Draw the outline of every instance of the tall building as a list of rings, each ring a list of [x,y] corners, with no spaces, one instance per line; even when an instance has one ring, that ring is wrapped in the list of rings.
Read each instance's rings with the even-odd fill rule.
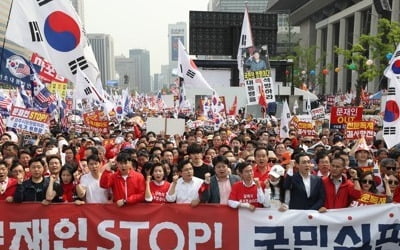
[[[104,87],[108,80],[115,80],[115,70],[114,49],[113,40],[110,34],[87,34],[94,53],[96,60],[98,64],[101,75],[101,79]]]
[[[138,87],[137,88],[138,92],[143,93],[149,93],[151,90],[150,66],[150,54],[148,50],[138,49],[131,49],[129,52],[129,58],[133,60],[135,63],[134,62],[133,75],[133,80],[132,78],[133,84]]]
[[[178,57],[178,41],[180,40],[184,46],[188,49],[187,38],[187,24],[184,22],[176,22],[178,23],[168,25],[168,37],[169,59],[169,67],[165,69],[166,65],[160,66],[163,68],[161,72],[162,75],[161,78],[164,82],[163,84],[172,83],[175,77],[173,73],[177,67]]]
[[[84,0],[71,0],[71,2],[79,16],[83,25],[85,24],[84,17]]]
[[[134,90],[138,91],[138,87],[139,86],[135,85],[134,78],[134,73],[135,63],[136,63],[132,58],[128,58],[122,55],[120,56],[116,56],[115,59],[115,64],[116,72],[118,73],[119,77],[119,86],[122,90],[128,87],[129,91],[134,91]]]
[[[245,5],[245,1],[229,0],[210,0],[208,6],[208,11],[232,12],[244,12]],[[252,13],[259,12],[265,12],[267,7],[268,3],[269,0],[248,0],[247,3],[248,8],[249,12],[254,12]]]
[[[300,45],[306,49],[316,45],[316,60],[320,60],[320,64],[315,68],[315,72],[320,72],[325,68],[330,66],[334,69],[339,68],[338,72],[331,70],[325,77],[323,86],[317,90],[319,93],[330,94],[348,91],[355,88],[355,83],[358,78],[357,72],[342,67],[347,63],[343,55],[338,55],[334,52],[336,47],[344,49],[349,49],[351,45],[357,43],[362,34],[367,34],[376,35],[378,30],[378,19],[384,15],[393,21],[399,21],[400,17],[400,0],[394,0],[393,1],[385,0],[376,1],[370,0],[327,0],[323,1],[317,0],[306,0],[296,1],[295,5],[293,0],[271,0],[268,10],[271,11],[284,10],[288,10],[290,14],[290,24],[300,26]],[[368,85],[368,91],[373,92],[378,88],[379,80],[371,81]]]

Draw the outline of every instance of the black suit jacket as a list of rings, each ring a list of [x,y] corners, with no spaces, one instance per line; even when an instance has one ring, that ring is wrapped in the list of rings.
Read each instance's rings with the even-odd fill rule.
[[[325,197],[325,193],[324,186],[320,177],[312,175],[310,175],[310,197],[308,197],[306,192],[302,177],[299,173],[296,173],[292,176],[286,176],[284,184],[284,188],[290,190],[290,196],[289,209],[315,210],[317,210],[324,205]]]

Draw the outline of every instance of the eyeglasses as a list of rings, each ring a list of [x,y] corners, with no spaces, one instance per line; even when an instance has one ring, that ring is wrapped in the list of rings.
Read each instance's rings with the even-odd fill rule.
[[[392,171],[396,171],[397,169],[397,167],[386,167],[386,169]]]
[[[372,180],[361,180],[362,185],[363,184],[367,184],[371,185],[375,182]]]
[[[254,160],[248,160],[245,162],[252,164],[256,163],[256,161]]]
[[[389,185],[398,185],[399,183],[399,181],[391,180],[388,181]]]

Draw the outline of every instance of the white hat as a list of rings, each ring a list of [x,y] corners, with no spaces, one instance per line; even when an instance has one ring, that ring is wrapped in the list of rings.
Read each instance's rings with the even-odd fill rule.
[[[270,175],[276,178],[279,178],[284,175],[285,171],[285,169],[280,165],[274,165],[271,169],[269,173],[269,175]]]

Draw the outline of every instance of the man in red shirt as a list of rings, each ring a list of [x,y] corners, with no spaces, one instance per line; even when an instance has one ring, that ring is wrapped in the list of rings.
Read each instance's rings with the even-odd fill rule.
[[[348,180],[343,173],[345,169],[345,160],[339,157],[335,157],[331,162],[331,168],[330,175],[322,178],[323,185],[326,193],[324,207],[320,208],[320,212],[326,211],[326,209],[345,208],[349,206],[352,200],[357,200],[361,195],[361,188],[357,177],[352,177],[353,181]]]
[[[254,178],[258,178],[260,182],[264,189],[264,183],[269,177],[269,172],[271,168],[270,164],[268,162],[268,152],[266,148],[262,147],[258,147],[254,152],[255,160],[256,161],[256,165],[253,169],[254,173]]]
[[[265,197],[264,193],[262,189],[258,178],[254,178],[253,169],[252,165],[249,163],[243,162],[237,164],[237,169],[240,174],[242,181],[236,182],[232,187],[228,202],[228,205],[233,208],[237,208],[242,207],[254,211],[256,207],[264,207],[262,205],[265,201]]]
[[[116,158],[118,170],[114,173],[110,170],[110,166],[107,164],[106,170],[103,173],[100,180],[100,186],[103,188],[111,188],[113,195],[113,201],[120,207],[126,204],[135,204],[144,201],[145,195],[145,180],[143,175],[133,170],[133,165],[132,160],[129,154],[124,152],[120,152]]]

